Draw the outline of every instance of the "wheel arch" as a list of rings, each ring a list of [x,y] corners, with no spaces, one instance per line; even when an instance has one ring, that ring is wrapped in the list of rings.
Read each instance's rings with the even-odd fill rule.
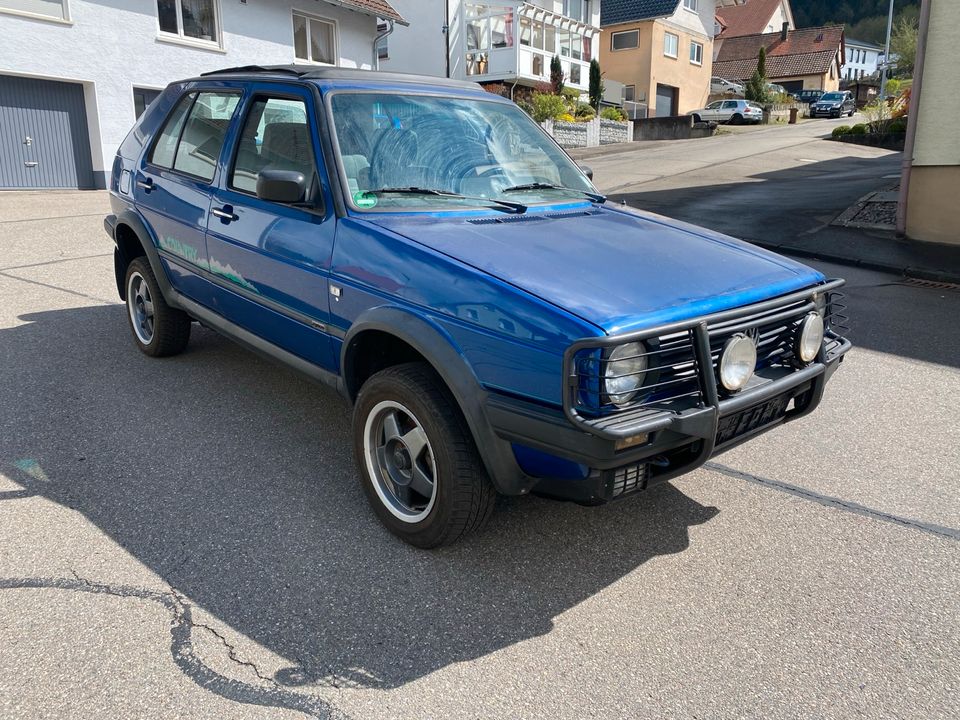
[[[128,265],[137,257],[146,257],[153,271],[165,300],[172,306],[177,306],[171,301],[174,295],[168,279],[163,269],[152,235],[140,215],[129,208],[118,214],[113,232],[115,244],[114,261],[117,288],[121,299],[126,300],[125,278]]]
[[[397,364],[421,360],[430,366],[447,388],[464,417],[492,481],[499,491],[508,494],[519,494],[527,491],[534,482],[520,470],[509,443],[496,435],[486,416],[483,403],[486,395],[472,367],[452,338],[439,326],[420,316],[396,306],[380,306],[367,311],[353,324],[344,339],[341,351],[340,365],[344,392],[352,403],[356,398],[364,381],[375,372]],[[372,353],[382,353],[379,358]]]

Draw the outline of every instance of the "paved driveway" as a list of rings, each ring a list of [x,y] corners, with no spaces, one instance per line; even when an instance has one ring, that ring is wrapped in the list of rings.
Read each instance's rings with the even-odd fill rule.
[[[827,266],[825,272],[848,276],[857,343],[817,414],[722,456],[708,467],[649,493],[593,510],[534,498],[505,501],[484,534],[439,553],[411,550],[381,529],[365,505],[348,450],[348,409],[337,396],[199,327],[185,355],[152,361],[134,349],[114,287],[109,243],[100,226],[107,199],[102,193],[0,194],[0,717],[19,718],[623,718],[955,717],[960,698],[957,669],[960,652],[960,528],[959,293],[903,285],[891,277]]]

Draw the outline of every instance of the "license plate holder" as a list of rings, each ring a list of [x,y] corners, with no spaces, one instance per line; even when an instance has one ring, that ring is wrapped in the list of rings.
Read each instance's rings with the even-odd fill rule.
[[[781,395],[720,419],[716,436],[716,446],[722,445],[735,439],[771,424],[782,418],[786,413],[791,398],[789,394]]]

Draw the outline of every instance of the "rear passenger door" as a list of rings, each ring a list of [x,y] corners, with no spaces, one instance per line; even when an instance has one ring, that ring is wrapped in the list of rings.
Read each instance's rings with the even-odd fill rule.
[[[209,265],[205,247],[205,239],[212,187],[218,172],[219,160],[231,121],[241,98],[239,90],[210,90],[196,89],[184,94],[174,107],[152,145],[144,155],[136,172],[134,194],[135,203],[155,235],[164,269],[172,284],[179,292],[206,305],[210,304],[209,284],[203,279]]]
[[[230,140],[230,155],[224,162],[224,171],[213,194],[206,244],[216,309],[230,321],[315,364],[328,369],[334,367],[332,345],[326,331],[329,319],[328,279],[335,234],[335,219],[318,136],[317,111],[310,88],[271,82],[254,87],[242,105],[241,118]],[[263,169],[292,170],[302,173],[307,182],[307,192],[299,202],[284,203],[261,200],[256,193],[258,175]]]

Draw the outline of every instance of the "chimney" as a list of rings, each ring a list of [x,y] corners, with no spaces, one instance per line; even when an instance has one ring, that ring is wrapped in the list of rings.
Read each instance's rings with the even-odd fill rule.
[[[789,26],[789,22],[783,22],[782,26],[781,35],[781,41],[786,41],[788,36]]]

